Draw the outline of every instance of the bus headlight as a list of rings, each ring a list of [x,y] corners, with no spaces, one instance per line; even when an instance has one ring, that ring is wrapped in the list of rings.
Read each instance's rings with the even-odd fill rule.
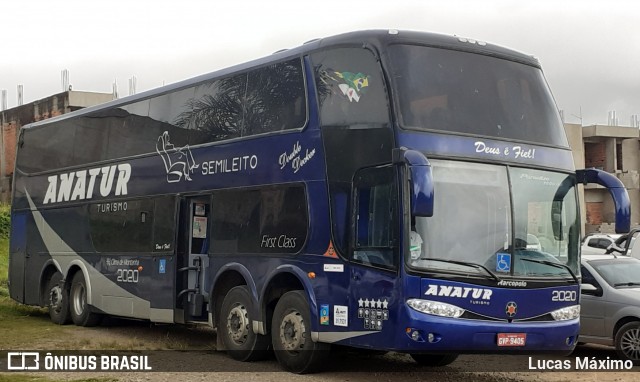
[[[458,318],[463,314],[465,310],[459,307],[449,304],[441,302],[418,299],[407,299],[407,305],[413,309],[420,312],[433,315],[445,317]]]
[[[580,305],[575,305],[567,307],[551,312],[552,317],[557,321],[571,320],[580,317]]]

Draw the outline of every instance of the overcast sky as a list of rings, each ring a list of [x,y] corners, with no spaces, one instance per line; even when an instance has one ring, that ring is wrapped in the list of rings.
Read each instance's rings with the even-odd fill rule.
[[[591,124],[607,124],[607,111],[616,110],[620,125],[629,125],[631,115],[640,113],[640,2],[611,0],[516,0],[506,1],[407,0],[325,1],[161,0],[10,0],[0,3],[0,88],[8,91],[8,108],[17,106],[17,85],[24,85],[24,104],[62,91],[61,70],[68,69],[73,90],[112,92],[112,83],[117,82],[120,96],[128,95],[129,77],[137,76],[137,93],[269,54],[279,49],[297,46],[308,40],[354,30],[388,28],[427,31],[469,37],[509,47],[538,57],[559,107],[563,109],[568,122]]]

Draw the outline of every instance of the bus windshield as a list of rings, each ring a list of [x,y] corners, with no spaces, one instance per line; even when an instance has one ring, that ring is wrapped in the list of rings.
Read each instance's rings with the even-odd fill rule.
[[[458,273],[480,277],[505,278],[573,278],[578,271],[577,247],[579,239],[579,222],[574,176],[544,171],[485,164],[438,160],[432,160],[435,191],[434,213],[432,217],[415,217],[411,236],[417,235],[420,248],[412,248],[408,256],[409,265],[420,271]]]
[[[392,75],[396,90],[400,124],[405,129],[442,131],[506,139],[564,147],[568,146],[556,106],[540,69],[535,67],[503,59],[458,51],[413,45],[396,44],[389,47]]]

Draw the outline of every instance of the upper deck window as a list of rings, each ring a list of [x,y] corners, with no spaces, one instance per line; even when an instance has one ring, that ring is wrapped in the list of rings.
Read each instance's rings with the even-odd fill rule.
[[[357,126],[379,127],[386,126],[389,118],[384,83],[379,64],[371,51],[363,48],[338,48],[312,54],[312,58],[320,107],[321,121],[323,126]]]
[[[503,59],[476,54],[414,45],[391,45],[389,51],[393,79],[396,89],[400,125],[408,129],[444,131],[496,138],[501,138],[566,147],[567,141],[556,106],[540,69]]]
[[[302,61],[299,57],[286,61],[275,63],[223,78],[219,78],[118,107],[97,110],[90,114],[65,119],[26,131],[24,137],[24,144],[18,154],[18,168],[27,173],[47,171],[155,152],[157,140],[164,132],[168,132],[174,145],[201,144],[288,130],[301,129],[306,125],[307,117],[306,91]]]

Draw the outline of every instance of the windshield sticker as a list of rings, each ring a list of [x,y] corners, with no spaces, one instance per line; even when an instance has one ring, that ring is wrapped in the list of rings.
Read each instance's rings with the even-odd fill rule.
[[[511,266],[511,254],[505,253],[497,253],[496,256],[496,271],[499,272],[510,272]]]
[[[476,141],[474,144],[476,153],[483,153],[494,156],[500,156],[515,159],[535,159],[536,149],[523,147],[518,145],[514,146],[501,148],[499,147],[491,146],[482,141]]]
[[[158,137],[156,146],[156,150],[164,162],[168,183],[174,183],[179,182],[183,179],[190,181],[192,180],[190,176],[195,169],[199,167],[195,162],[188,144],[180,148],[176,148],[170,141],[168,130]]]
[[[549,177],[541,175],[533,175],[525,173],[520,174],[520,179],[523,180],[542,183],[543,185],[548,186],[557,187],[561,185],[559,184],[561,183],[552,181]]]
[[[338,84],[338,86],[343,95],[347,97],[350,102],[359,102],[361,95],[367,92],[365,88],[369,86],[369,78],[371,77],[360,72],[356,73],[348,72],[328,71],[323,74]]]

